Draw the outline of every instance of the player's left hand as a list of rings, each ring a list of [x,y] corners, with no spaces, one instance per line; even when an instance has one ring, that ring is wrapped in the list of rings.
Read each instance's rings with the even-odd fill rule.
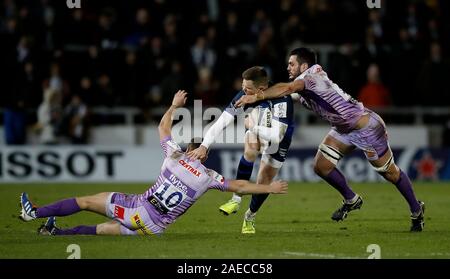
[[[187,98],[187,92],[183,90],[179,90],[175,95],[172,102],[172,106],[176,107],[177,108],[184,106],[186,102]]]
[[[205,146],[201,145],[197,148],[196,149],[189,152],[188,152],[187,156],[192,160],[202,160],[206,158],[207,153],[207,149]]]
[[[278,180],[280,181],[275,181],[270,184],[269,186],[271,189],[271,193],[274,194],[287,194],[288,190],[288,183],[285,181],[284,181]]]
[[[257,100],[257,96],[256,94],[254,95],[245,95],[240,98],[236,103],[236,107],[240,107],[245,105],[248,104],[255,103]]]

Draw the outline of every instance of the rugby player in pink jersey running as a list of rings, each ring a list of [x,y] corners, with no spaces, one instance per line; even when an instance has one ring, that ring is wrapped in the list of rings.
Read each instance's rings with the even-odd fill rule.
[[[267,185],[258,185],[245,180],[228,180],[218,173],[205,167],[202,163],[206,160],[190,160],[177,144],[171,139],[172,115],[176,108],[182,107],[186,101],[187,95],[185,91],[180,90],[175,95],[171,106],[163,116],[159,125],[159,131],[160,141],[165,157],[162,165],[161,172],[155,184],[142,194],[128,194],[113,192],[105,192],[90,196],[65,199],[46,206],[38,207],[34,206],[26,193],[22,193],[20,198],[21,208],[20,218],[25,221],[29,221],[39,218],[48,218],[46,223],[38,229],[38,233],[44,235],[157,235],[162,233],[167,227],[183,214],[209,189],[214,189],[242,194],[282,194],[287,193],[288,184],[280,180]],[[114,220],[105,223],[89,226],[83,225],[72,228],[64,229],[56,227],[56,216],[68,216],[84,210],[94,212],[108,217]],[[201,141],[190,140],[186,152],[193,150],[199,146]]]
[[[246,95],[236,102],[237,107],[263,100],[277,98],[288,95],[302,103],[306,108],[311,110],[331,124],[332,128],[319,146],[315,159],[314,170],[318,175],[337,190],[344,198],[343,205],[334,212],[331,218],[336,221],[344,220],[349,212],[360,208],[363,202],[362,198],[351,189],[342,173],[336,167],[339,160],[356,148],[362,150],[370,163],[376,171],[388,181],[395,185],[409,205],[411,214],[411,232],[422,231],[424,226],[424,203],[416,199],[411,182],[406,173],[395,164],[392,151],[389,145],[385,124],[379,115],[369,109],[346,93],[336,84],[329,79],[327,74],[317,62],[316,53],[308,48],[298,48],[291,51],[287,68],[291,82],[285,83],[279,83],[254,95]]]

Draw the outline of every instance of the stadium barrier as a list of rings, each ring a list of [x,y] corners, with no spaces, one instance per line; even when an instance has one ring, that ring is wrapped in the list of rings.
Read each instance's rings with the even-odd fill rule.
[[[134,146],[138,145],[152,146],[156,144],[159,136],[157,126],[142,125],[128,126],[123,125],[111,126],[101,126],[92,128],[90,132],[90,144],[94,145],[109,146]],[[391,147],[404,147],[408,146],[421,147],[430,146],[437,147],[432,144],[432,134],[428,126],[390,125],[388,128],[389,139]],[[300,148],[311,147],[316,147],[322,141],[324,136],[329,132],[330,127],[322,125],[311,125],[309,126],[297,124],[294,133],[293,140],[291,146]],[[244,133],[244,128],[240,126],[233,127],[230,125],[216,142],[221,143],[232,142],[225,144],[221,144],[221,146],[236,146],[236,143],[243,145]],[[185,140],[179,136],[174,129],[173,133],[174,139],[178,142],[189,141],[191,136],[202,137],[207,129],[207,127],[194,127]],[[37,135],[30,133],[28,137],[28,144],[33,145],[40,145]],[[4,145],[4,133],[2,127],[0,127],[0,146]]]
[[[159,147],[125,147],[120,146],[112,147],[88,146],[35,146],[33,147],[5,147],[0,150],[0,183],[21,183],[28,182],[41,183],[82,182],[101,182],[105,183],[118,182],[130,182],[149,183],[156,180],[163,160],[163,154]],[[450,149],[433,149],[408,147],[394,149],[395,160],[399,167],[406,171],[412,179],[431,180],[450,180]],[[287,159],[279,174],[279,178],[289,181],[306,181],[310,182],[321,181],[314,173],[312,166],[316,148],[292,148]],[[350,181],[357,182],[365,182],[384,181],[381,177],[376,173],[365,159],[362,152],[356,151],[339,161],[339,167]],[[211,168],[221,173],[227,178],[234,178],[239,160],[242,154],[242,148],[218,148],[212,150],[206,165]],[[257,172],[254,170],[252,179],[254,180]],[[257,162],[254,169],[258,168],[259,163]]]

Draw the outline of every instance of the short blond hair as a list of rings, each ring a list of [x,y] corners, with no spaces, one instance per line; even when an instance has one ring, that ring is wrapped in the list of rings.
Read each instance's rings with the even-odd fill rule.
[[[257,87],[262,85],[263,86],[267,86],[269,82],[269,78],[267,72],[263,67],[259,66],[255,66],[245,70],[242,74],[242,78],[246,80],[253,81],[253,84]]]

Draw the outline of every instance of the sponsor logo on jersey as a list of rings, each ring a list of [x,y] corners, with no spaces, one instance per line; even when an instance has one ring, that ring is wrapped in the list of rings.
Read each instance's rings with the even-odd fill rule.
[[[150,196],[148,200],[150,204],[154,206],[157,211],[163,215],[168,213],[168,209],[164,206],[163,206],[159,200],[157,200],[153,195],[151,196]]]
[[[138,234],[143,235],[151,235],[153,234],[150,229],[147,228],[141,218],[139,214],[140,213],[137,213],[132,216],[131,216],[130,220],[134,229],[137,230]]]
[[[286,118],[287,116],[287,103],[285,102],[281,103],[279,103],[274,105],[274,116],[280,118]]]
[[[215,177],[214,178],[214,179],[222,184],[224,183],[224,177],[222,175],[218,174],[217,173]]]
[[[178,179],[175,175],[171,174],[169,177],[170,182],[176,187],[183,192],[187,194],[188,190],[188,187]]]
[[[222,184],[226,181],[225,180],[224,176],[222,176],[222,175],[218,173],[213,170],[209,170],[208,173],[208,175],[212,177],[213,179]]]
[[[271,111],[267,109],[265,114],[266,118],[266,127],[272,127],[272,115]]]
[[[287,148],[280,148],[279,151],[280,156],[285,159],[287,154],[288,150]]]
[[[196,176],[200,178],[201,172],[196,169],[183,160],[179,160],[178,162],[186,169],[191,173]]]
[[[116,205],[115,204],[114,212],[114,216],[118,218],[118,219],[122,219],[123,221],[124,217],[124,208],[120,206]]]

